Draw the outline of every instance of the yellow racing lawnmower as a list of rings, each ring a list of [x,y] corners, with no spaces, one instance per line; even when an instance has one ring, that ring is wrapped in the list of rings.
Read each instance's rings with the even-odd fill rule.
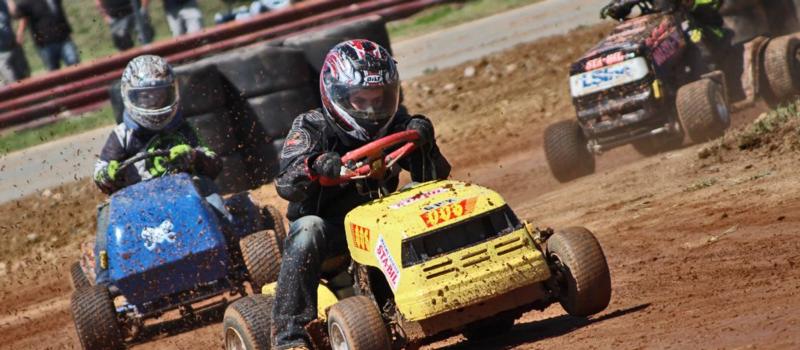
[[[512,328],[515,320],[529,310],[542,310],[557,300],[571,316],[588,316],[604,310],[610,301],[611,287],[609,271],[603,251],[592,233],[585,228],[575,227],[558,231],[534,229],[532,225],[520,221],[498,193],[480,186],[453,180],[442,180],[413,185],[355,208],[345,218],[349,255],[328,258],[323,265],[322,280],[318,290],[318,319],[306,327],[316,348],[369,350],[411,348],[461,332],[470,340],[497,335]],[[261,295],[249,296],[234,303],[226,310],[223,324],[226,349],[270,349],[271,315],[275,284],[265,285]],[[344,178],[354,181],[365,176],[380,176],[398,160],[413,150],[416,131],[407,131],[383,138],[345,155],[343,163],[354,169]],[[386,156],[387,149],[398,149]]]

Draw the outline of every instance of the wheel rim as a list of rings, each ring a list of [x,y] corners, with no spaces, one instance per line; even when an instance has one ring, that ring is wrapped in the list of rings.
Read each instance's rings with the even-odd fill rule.
[[[242,337],[237,330],[231,328],[227,328],[225,336],[225,350],[246,350],[246,345],[245,347],[244,341]]]
[[[715,93],[716,103],[716,107],[718,115],[720,119],[726,126],[730,124],[730,113],[727,105],[723,97],[720,92]]]
[[[330,336],[331,346],[333,350],[349,350],[349,346],[343,331],[338,324],[334,322],[331,326],[330,332]]]

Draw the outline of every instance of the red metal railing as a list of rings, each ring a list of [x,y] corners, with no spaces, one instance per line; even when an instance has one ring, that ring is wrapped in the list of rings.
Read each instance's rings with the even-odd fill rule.
[[[18,124],[66,110],[85,107],[108,99],[107,87],[109,82],[118,79],[128,60],[142,54],[158,54],[166,57],[169,62],[176,63],[203,57],[210,54],[243,46],[267,39],[282,38],[302,31],[335,25],[340,22],[378,14],[387,19],[403,18],[432,5],[452,0],[395,0],[349,1],[329,0],[301,3],[289,10],[265,14],[246,22],[227,24],[201,33],[137,48],[83,65],[69,68],[15,84],[8,88],[0,89],[0,112],[0,127]],[[301,13],[307,16],[297,18]],[[263,29],[268,23],[273,25]]]

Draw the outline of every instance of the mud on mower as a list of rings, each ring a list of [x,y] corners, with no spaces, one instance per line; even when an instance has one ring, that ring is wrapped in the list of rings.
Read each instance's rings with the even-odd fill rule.
[[[99,212],[97,244],[85,251],[81,261],[72,265],[71,274],[74,291],[71,300],[71,309],[78,337],[83,349],[123,349],[126,342],[140,341],[145,320],[158,318],[168,311],[179,309],[181,316],[191,316],[202,310],[192,308],[199,303],[228,293],[232,296],[245,294],[244,281],[249,282],[254,290],[259,291],[263,285],[276,281],[280,263],[280,244],[285,236],[285,228],[277,210],[269,206],[257,207],[246,193],[236,194],[224,200],[210,190],[211,179],[194,177],[179,171],[132,185],[114,193]],[[120,171],[141,161],[168,155],[168,151],[157,151],[133,157],[120,165]],[[226,302],[223,298],[202,308],[210,308]]]
[[[322,281],[318,289],[318,319],[306,327],[315,348],[374,350],[412,348],[460,332],[470,339],[495,336],[511,329],[516,319],[529,310],[541,310],[558,300],[570,315],[588,316],[606,309],[611,295],[610,276],[604,253],[592,233],[585,228],[575,227],[556,232],[535,229],[529,224],[520,221],[498,193],[483,187],[458,181],[442,180],[412,185],[355,208],[344,218],[349,255],[330,257],[323,264]],[[245,297],[232,304],[226,311],[223,323],[226,349],[270,349],[272,306],[274,302],[275,284],[264,286],[263,294]],[[386,137],[345,155],[343,163],[353,165],[347,177],[351,181],[365,177],[382,176],[385,168],[413,150],[416,131],[407,131]],[[401,147],[384,158],[384,150],[396,148]]]
[[[783,101],[800,91],[800,39],[792,35],[773,38],[758,37],[745,43],[734,45],[731,55],[712,71],[708,62],[704,62],[697,46],[692,43],[687,14],[680,12],[653,12],[650,0],[630,0],[640,7],[640,16],[625,20],[616,27],[609,36],[571,65],[570,74],[570,91],[578,119],[561,121],[549,126],[545,132],[544,148],[551,171],[559,181],[564,182],[593,173],[595,169],[595,156],[607,150],[631,143],[644,156],[681,147],[685,135],[694,143],[704,142],[722,135],[730,124],[731,110],[751,106],[759,96],[772,103]]]

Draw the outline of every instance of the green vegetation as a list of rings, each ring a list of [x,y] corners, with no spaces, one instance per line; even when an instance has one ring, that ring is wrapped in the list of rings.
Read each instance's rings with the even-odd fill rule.
[[[698,182],[684,188],[683,192],[692,192],[706,188],[710,187],[717,183],[719,181],[715,178],[707,178],[709,179],[704,179]]]
[[[537,2],[542,0],[467,0],[457,4],[445,4],[428,9],[414,16],[388,25],[391,38],[395,40],[437,30]],[[95,6],[93,0],[71,0],[62,2],[73,30],[72,38],[80,52],[82,61],[86,62],[116,53],[112,43],[109,28]],[[23,130],[0,134],[0,155],[42,143],[114,123],[109,105],[101,110],[79,117],[61,120],[45,125]],[[204,21],[207,27],[212,26],[214,13],[228,11],[228,3],[233,7],[249,4],[249,0],[207,0],[198,2],[204,14]],[[171,36],[163,10],[163,2],[159,0],[151,0],[149,13],[156,33],[155,41],[171,38]],[[24,47],[33,75],[46,73],[28,32],[26,35]]]
[[[84,114],[83,116],[66,119],[40,126],[6,133],[0,136],[0,155],[6,154],[16,150],[22,149],[70,135],[76,134],[103,126],[113,125],[114,120],[110,105],[108,105],[98,111]]]
[[[783,105],[767,113],[763,114],[740,134],[738,147],[743,150],[756,148],[768,143],[776,137],[780,137],[786,134],[791,134],[795,136],[789,140],[793,145],[798,143],[798,136],[800,136],[800,130],[797,128],[800,123],[800,100],[795,102]]]
[[[62,2],[69,21],[73,30],[72,38],[80,52],[82,61],[89,61],[107,56],[117,52],[111,41],[111,36],[108,25],[94,5],[94,0],[71,0]],[[156,33],[155,41],[171,38],[171,35],[163,9],[163,0],[150,0],[150,17]],[[223,0],[202,0],[198,2],[203,12],[205,25],[208,27],[213,25],[213,17],[216,12],[226,11],[228,6]],[[45,72],[41,61],[33,44],[29,33],[27,32],[24,45],[25,50],[33,75],[41,74]],[[235,5],[249,3],[249,1],[240,0],[231,2]]]
[[[388,26],[391,38],[397,40],[441,29],[488,16],[541,1],[542,0],[466,0],[461,3],[440,5],[428,9],[412,17],[391,23]]]

